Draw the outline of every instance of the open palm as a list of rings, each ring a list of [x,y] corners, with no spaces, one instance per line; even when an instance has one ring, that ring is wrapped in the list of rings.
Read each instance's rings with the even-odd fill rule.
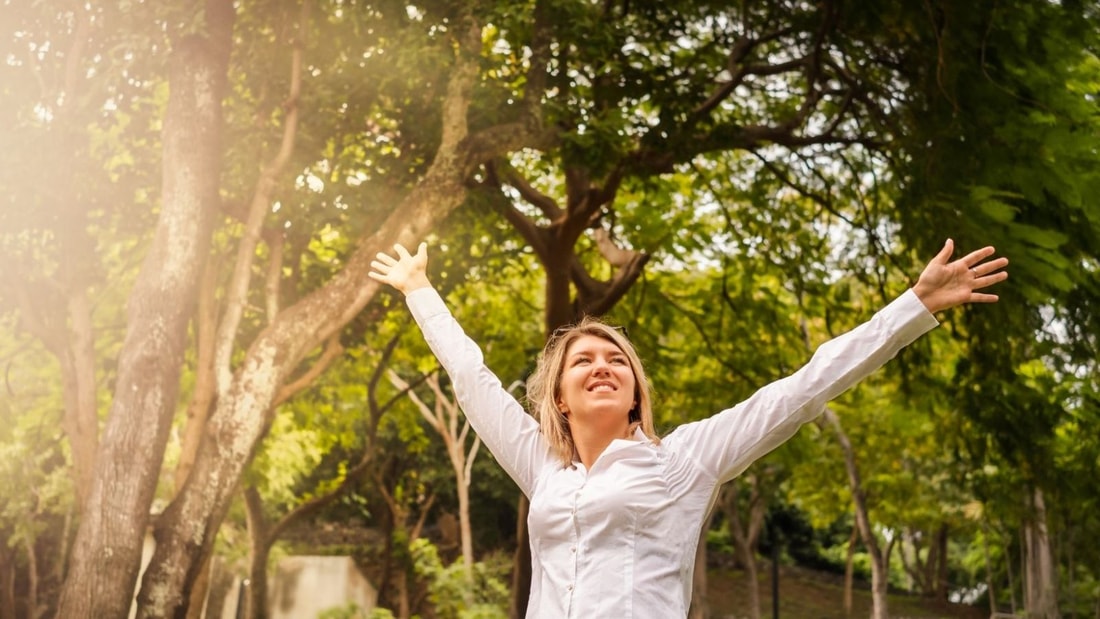
[[[954,242],[948,238],[943,248],[924,269],[913,290],[931,313],[939,312],[966,303],[991,303],[999,300],[996,294],[976,292],[1008,278],[1007,272],[1002,270],[1008,263],[1008,259],[1003,257],[991,259],[996,250],[989,246],[974,251],[954,261],[949,261],[954,251]]]
[[[399,244],[394,244],[395,257],[380,251],[376,256],[376,260],[371,262],[371,271],[368,275],[372,278],[383,283],[389,284],[404,294],[416,289],[431,286],[426,274],[427,256],[426,243],[421,242],[418,247],[416,254],[410,254],[406,248]]]

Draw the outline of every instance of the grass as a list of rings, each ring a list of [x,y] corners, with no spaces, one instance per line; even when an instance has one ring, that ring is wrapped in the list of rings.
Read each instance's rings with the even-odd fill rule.
[[[844,590],[842,577],[794,567],[782,566],[779,577],[779,619],[845,619],[870,617],[872,608],[871,592],[865,583],[857,583],[853,591],[853,607],[850,615],[844,612]],[[713,569],[708,572],[708,595],[712,618],[717,619],[742,619],[750,616],[746,609],[748,602],[748,580],[743,570]],[[894,619],[984,619],[989,616],[987,610],[964,605],[940,603],[920,597],[891,594],[889,598],[889,614]],[[760,619],[773,619],[771,579],[770,569],[765,568],[759,573]]]

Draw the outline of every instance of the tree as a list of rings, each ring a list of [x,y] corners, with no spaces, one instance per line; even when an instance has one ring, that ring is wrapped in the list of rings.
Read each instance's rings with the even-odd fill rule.
[[[0,432],[0,605],[5,617],[31,616],[43,612],[48,594],[55,586],[60,577],[51,567],[55,554],[64,554],[64,547],[56,545],[51,531],[65,527],[74,508],[72,479],[66,467],[63,437],[56,431],[58,411],[64,409],[56,395],[32,387],[37,381],[29,380],[28,371],[46,371],[30,363],[12,364],[16,358],[50,358],[46,352],[31,345],[30,338],[23,337],[15,348],[0,347],[0,359],[6,368],[4,384],[5,397],[0,400],[0,418],[6,420]],[[16,580],[26,583],[26,595],[20,597],[16,591]],[[57,368],[47,365],[48,370],[55,372]]]
[[[93,229],[112,229],[119,221],[144,222],[149,218],[129,204],[148,170],[135,171],[126,160],[148,156],[147,128],[137,121],[126,133],[129,117],[111,117],[105,110],[114,106],[125,108],[139,94],[133,83],[151,68],[141,59],[117,57],[113,50],[122,45],[141,45],[148,42],[128,32],[112,33],[110,26],[128,22],[127,15],[107,6],[77,10],[41,5],[10,11],[3,30],[3,83],[0,93],[10,147],[3,150],[0,183],[5,189],[4,206],[0,211],[0,250],[8,267],[0,278],[4,292],[0,308],[17,311],[18,328],[37,337],[58,362],[64,414],[59,421],[68,439],[77,512],[82,512],[90,493],[99,438],[98,391],[105,370],[99,358],[110,335],[97,330],[92,312],[112,294],[103,286],[108,277],[130,278],[109,265],[129,258],[115,255],[99,263]],[[92,79],[96,73],[111,73],[112,64],[136,77],[129,83],[116,72],[106,79]]]
[[[253,464],[253,476],[262,476],[267,483],[262,484],[254,480],[246,480],[243,491],[250,541],[248,587],[249,595],[243,617],[267,617],[268,588],[267,583],[268,560],[273,546],[290,527],[320,512],[333,502],[347,494],[369,476],[378,454],[378,428],[385,414],[405,392],[404,390],[383,402],[379,403],[378,384],[400,337],[395,334],[383,347],[363,387],[364,394],[355,393],[357,401],[366,400],[367,416],[358,423],[350,424],[359,431],[341,432],[328,428],[318,428],[316,417],[340,417],[332,407],[319,406],[309,398],[300,407],[311,411],[310,421],[300,425],[299,433],[307,436],[265,441],[260,466]],[[278,470],[284,475],[294,475],[299,468],[272,465],[272,461],[278,461],[284,446],[295,443],[295,438],[317,450],[327,443],[324,453],[317,454],[317,460],[334,464],[337,470],[332,476],[315,481],[316,485],[295,503],[284,496],[280,500],[266,501],[280,505],[290,503],[286,511],[273,518],[267,515],[273,510],[265,508],[265,494],[277,494],[270,487],[291,485],[275,481]],[[328,394],[334,400],[347,398],[347,385],[332,386],[340,395]],[[314,374],[294,381],[300,388],[318,376]],[[338,374],[332,380],[356,381],[359,377],[345,377]],[[292,394],[284,393],[276,401],[277,406]],[[288,420],[292,415],[285,414],[273,422]],[[304,446],[299,444],[289,452],[300,452]],[[295,431],[289,430],[284,435],[293,435]],[[192,609],[196,597],[192,592]],[[258,468],[265,473],[254,472]],[[300,468],[314,468],[307,465]]]
[[[467,578],[472,586],[474,557],[470,517],[469,492],[473,464],[481,444],[480,437],[475,435],[467,448],[467,438],[470,433],[470,424],[463,416],[456,401],[444,393],[437,374],[427,376],[424,381],[434,395],[431,407],[411,389],[411,385],[391,370],[387,376],[395,387],[407,394],[429,425],[443,440],[454,474],[458,502],[461,550],[463,564]],[[460,417],[463,423],[459,429]]]
[[[138,567],[142,540],[177,397],[186,330],[197,287],[199,266],[208,248],[212,214],[210,206],[216,200],[221,158],[221,98],[224,88],[233,12],[228,3],[209,3],[206,15],[206,34],[180,37],[173,60],[172,88],[164,128],[164,192],[155,240],[132,292],[127,336],[120,356],[115,395],[95,466],[88,506],[78,527],[70,565],[58,609],[59,616],[122,616],[127,612]]]
[[[1096,181],[1087,146],[1095,136],[1094,105],[1086,94],[1097,84],[1096,59],[1076,45],[1066,46],[1065,39],[1082,35],[1091,42],[1095,30],[1086,13],[1030,3],[1010,20],[994,8],[963,13],[944,8],[940,23],[965,31],[973,27],[990,34],[982,37],[944,37],[937,45],[948,59],[979,52],[984,62],[977,66],[964,62],[946,62],[933,81],[930,76],[916,82],[919,88],[940,90],[942,96],[930,98],[922,120],[915,123],[913,138],[931,146],[928,158],[916,163],[907,197],[920,199],[948,194],[963,195],[962,184],[971,190],[963,209],[937,208],[905,219],[947,216],[960,230],[995,230],[1003,239],[1001,250],[1023,257],[1014,276],[1017,306],[1027,299],[1027,311],[1000,311],[991,325],[975,325],[972,340],[974,363],[961,371],[960,381],[974,382],[961,390],[969,394],[962,413],[996,438],[996,452],[1008,456],[1007,464],[1022,469],[1017,502],[1025,506],[1026,578],[1031,584],[1025,610],[1036,617],[1057,615],[1050,534],[1044,498],[1055,484],[1048,446],[1066,411],[1044,394],[1014,379],[1029,360],[1046,356],[1048,338],[1005,338],[1006,333],[1042,332],[1049,323],[1037,313],[1069,296],[1094,296],[1095,261],[1089,247],[1096,247],[1099,211],[1089,198]],[[990,463],[987,442],[976,441],[968,445],[978,467]],[[1039,153],[1039,158],[1001,148],[1008,142],[1029,146],[1023,153]],[[965,155],[951,147],[964,142],[970,146]],[[1004,389],[984,389],[989,380],[1003,384]],[[1047,70],[1034,72],[1041,63]]]

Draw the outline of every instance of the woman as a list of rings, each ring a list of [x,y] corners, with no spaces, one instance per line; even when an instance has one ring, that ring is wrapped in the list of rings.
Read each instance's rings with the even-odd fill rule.
[[[480,349],[464,333],[426,277],[426,244],[413,255],[397,244],[395,257],[379,252],[370,276],[401,290],[428,343],[451,378],[456,397],[477,433],[530,500],[529,526],[533,567],[529,617],[629,617],[662,619],[685,617],[690,600],[694,557],[701,527],[722,483],[731,480],[822,412],[826,403],[891,359],[899,350],[939,324],[932,314],[966,303],[994,303],[998,296],[975,292],[1007,278],[1005,258],[990,259],[995,250],[989,246],[949,263],[954,244],[949,240],[911,288],[861,326],[822,345],[805,366],[792,375],[760,389],[747,400],[702,421],[682,425],[661,440],[654,433],[648,381],[631,343],[616,330],[591,318],[555,334],[542,353],[527,392],[538,421],[527,414],[484,363]]]

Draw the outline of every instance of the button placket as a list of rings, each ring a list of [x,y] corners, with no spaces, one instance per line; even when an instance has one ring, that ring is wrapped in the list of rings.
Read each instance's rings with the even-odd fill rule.
[[[579,555],[577,551],[581,541],[581,534],[580,527],[577,516],[578,506],[582,496],[582,492],[584,488],[584,483],[574,492],[573,499],[573,504],[571,510],[571,518],[573,522],[573,532],[574,542],[570,548],[570,555],[573,569],[572,574],[574,582],[571,582],[566,586],[567,594],[570,598],[569,609],[573,610],[572,598],[575,589],[575,579],[577,579]]]

